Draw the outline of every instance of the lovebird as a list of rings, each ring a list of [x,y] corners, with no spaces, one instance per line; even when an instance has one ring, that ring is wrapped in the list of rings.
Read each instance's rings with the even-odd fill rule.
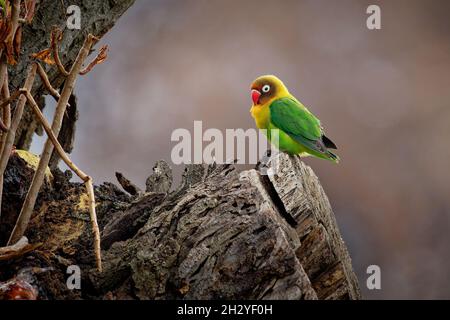
[[[283,82],[275,76],[271,75],[264,75],[256,79],[251,86],[251,96],[253,104],[250,110],[252,116],[255,120],[256,126],[260,129],[265,129],[265,133],[270,141],[281,151],[293,155],[298,155],[302,157],[309,156],[313,156],[331,161],[335,163],[339,163],[339,157],[328,149],[337,149],[335,143],[325,136],[324,131],[319,120],[298,100],[294,96],[290,94]],[[271,130],[278,129],[278,139],[271,140]]]

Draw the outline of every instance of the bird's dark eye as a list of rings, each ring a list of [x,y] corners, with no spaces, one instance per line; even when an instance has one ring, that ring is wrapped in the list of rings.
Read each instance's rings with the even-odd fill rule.
[[[267,84],[262,87],[262,92],[266,93],[270,91],[270,85]]]

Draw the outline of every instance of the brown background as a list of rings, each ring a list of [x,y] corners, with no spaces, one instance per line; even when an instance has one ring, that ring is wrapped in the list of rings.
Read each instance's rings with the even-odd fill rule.
[[[342,162],[338,166],[318,159],[305,160],[317,173],[334,208],[344,239],[348,245],[365,298],[450,298],[450,192],[449,147],[450,122],[450,1],[390,1],[236,1],[162,1],[138,1],[103,40],[111,47],[109,60],[77,83],[80,113],[73,159],[81,168],[95,177],[96,181],[113,180],[117,169],[142,186],[156,159],[170,160],[172,130],[178,128],[193,129],[193,120],[203,120],[204,128],[253,128],[254,123],[249,113],[250,104],[249,85],[260,74],[273,73],[282,78],[292,92],[320,118],[328,134],[338,145]],[[382,273],[382,290],[368,291],[365,286],[366,268],[371,264],[380,265]],[[366,9],[369,4],[380,4],[382,12],[382,30],[371,31],[366,28]],[[33,150],[40,153],[42,138],[34,141]]]

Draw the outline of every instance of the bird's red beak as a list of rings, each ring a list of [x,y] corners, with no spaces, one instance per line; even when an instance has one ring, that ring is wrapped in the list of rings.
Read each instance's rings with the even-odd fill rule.
[[[259,99],[261,95],[261,93],[257,90],[253,89],[252,91],[251,89],[251,94],[252,100],[254,105],[257,105],[259,103]]]

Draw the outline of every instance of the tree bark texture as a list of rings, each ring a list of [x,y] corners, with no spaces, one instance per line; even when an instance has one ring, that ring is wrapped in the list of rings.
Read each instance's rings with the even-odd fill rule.
[[[36,274],[35,284],[43,299],[95,298],[100,299],[360,299],[360,293],[349,255],[340,234],[332,209],[316,175],[299,158],[281,154],[278,157],[278,170],[273,175],[261,175],[272,165],[262,163],[256,169],[238,172],[233,165],[191,165],[186,167],[181,184],[174,191],[169,191],[172,179],[170,167],[164,162],[157,163],[152,174],[147,180],[147,191],[128,195],[110,182],[96,187],[97,209],[102,236],[103,273],[97,273],[91,245],[92,237],[83,185],[69,182],[70,176],[56,170],[46,186],[47,192],[40,195],[27,235],[31,244],[42,243],[39,248],[18,258],[0,263],[0,281],[6,281],[29,266],[53,270]],[[18,197],[12,190],[16,184],[25,185],[32,179],[22,172],[32,169],[26,161],[15,155],[7,171],[4,204]],[[77,292],[65,288],[65,269],[72,264],[79,265],[82,270],[84,290]],[[4,221],[13,214],[16,209],[12,208],[1,215]]]

